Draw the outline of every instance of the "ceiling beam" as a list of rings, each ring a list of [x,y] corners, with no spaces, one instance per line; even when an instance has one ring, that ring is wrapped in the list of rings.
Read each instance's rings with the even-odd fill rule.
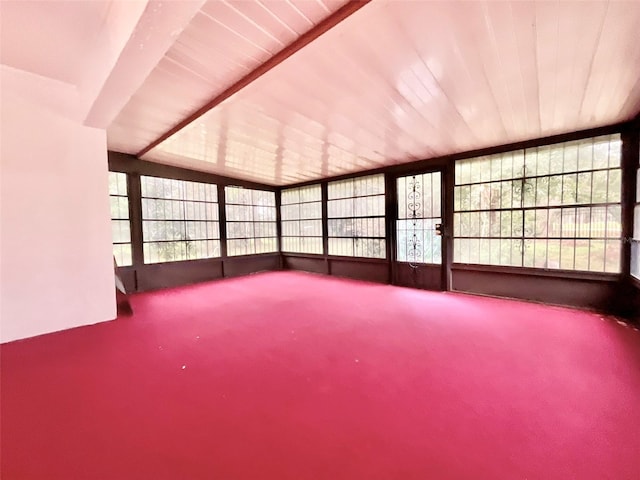
[[[178,36],[185,28],[204,4],[205,0],[174,2],[168,2],[160,0],[148,0],[146,6],[141,2],[113,1],[104,38],[94,50],[100,53],[94,56],[90,75],[95,76],[94,71],[107,70],[107,74],[97,82],[93,91],[92,104],[86,115],[85,124],[92,127],[106,129],[111,124],[133,95],[140,87],[173,44]],[[135,22],[129,22],[129,30],[125,30],[125,23],[132,10],[141,8]],[[125,40],[121,42],[121,48],[116,51],[114,38],[121,37]],[[112,62],[105,66],[110,57]]]
[[[233,84],[196,111],[164,133],[136,154],[140,157],[203,115],[265,74],[291,56],[340,23],[370,2],[372,0],[351,0],[339,9],[299,37],[293,42]]]

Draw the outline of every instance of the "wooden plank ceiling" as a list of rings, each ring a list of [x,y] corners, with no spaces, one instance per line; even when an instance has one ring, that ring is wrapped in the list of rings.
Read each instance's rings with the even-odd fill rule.
[[[144,154],[144,159],[276,185],[288,184],[621,122],[640,112],[640,2],[400,2],[372,1],[247,86]],[[321,0],[278,1],[208,1],[108,129],[109,149],[136,154],[192,113],[344,5],[342,1]]]

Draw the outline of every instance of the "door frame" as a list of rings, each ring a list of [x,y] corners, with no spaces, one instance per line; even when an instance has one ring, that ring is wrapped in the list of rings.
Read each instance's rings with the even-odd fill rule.
[[[387,255],[390,261],[390,284],[399,285],[397,278],[400,265],[406,262],[399,262],[396,257],[397,253],[397,232],[396,228],[398,217],[398,199],[397,182],[399,178],[430,173],[439,172],[441,176],[441,219],[443,230],[441,250],[440,279],[440,286],[434,291],[451,291],[451,267],[453,255],[453,181],[453,161],[443,165],[435,165],[431,168],[422,168],[417,170],[385,175],[387,198],[386,212],[388,237]]]

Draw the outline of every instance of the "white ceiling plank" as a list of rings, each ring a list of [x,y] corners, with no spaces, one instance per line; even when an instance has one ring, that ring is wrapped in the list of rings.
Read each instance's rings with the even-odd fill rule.
[[[571,5],[560,2],[558,6],[560,19],[559,26],[559,42],[565,47],[558,52],[558,72],[557,87],[558,92],[585,92],[593,67],[594,56],[601,38],[605,19],[607,12],[607,3],[587,2],[582,6],[580,16],[575,16]],[[569,130],[574,125],[580,122],[580,111],[583,99],[581,95],[572,95],[556,102],[554,106],[553,124],[551,128],[555,130]]]
[[[325,18],[343,4],[332,4],[333,11],[315,2],[313,7],[296,8],[296,2],[251,2],[239,0],[201,2],[201,7],[175,41],[138,91],[132,96],[108,129],[109,146],[128,153],[137,153],[165,132],[263,63],[311,27]],[[154,100],[161,108],[146,108]],[[309,18],[315,11],[316,17]]]
[[[606,91],[601,91],[595,106],[595,114],[596,118],[607,115],[616,110],[628,119],[638,113],[637,109],[631,110],[624,110],[631,92],[632,93],[640,75],[637,68],[640,63],[640,9],[630,9],[628,5],[622,2],[611,2],[607,11],[607,16],[603,30],[607,36],[602,39],[598,53],[610,48],[606,67],[599,68],[597,72],[605,76]],[[625,42],[624,38],[635,37],[636,42]],[[597,55],[597,60],[604,60],[604,55]],[[611,46],[614,43],[616,47]]]
[[[640,49],[636,31],[640,30],[640,2],[490,2],[396,2],[380,0],[369,4],[146,154],[145,159],[280,185],[547,136],[624,121],[637,114],[640,103]],[[194,22],[194,32],[187,28],[168,55],[186,69],[156,72],[168,81],[150,81],[123,111],[110,130],[131,137],[118,143],[141,145],[164,125],[181,120],[180,103],[195,109],[207,91],[211,97],[238,77],[237,66],[251,67],[266,52],[272,53],[343,4],[324,0],[229,2],[205,6],[209,15],[218,10],[217,20],[233,38]],[[146,104],[159,97],[159,88],[169,88],[175,100],[161,100],[165,107],[151,108]],[[219,87],[190,83],[188,71],[213,80]],[[214,38],[229,39],[225,47],[206,52]],[[171,89],[168,84],[186,85]]]
[[[524,108],[526,123],[528,130],[527,134],[532,135],[528,132],[541,132],[541,122],[538,104],[539,92],[537,56],[537,39],[535,21],[535,4],[531,2],[517,2],[511,4],[512,28],[517,46],[517,54],[520,67],[519,84],[521,89],[523,105],[519,108]],[[530,29],[528,24],[523,28],[516,28],[517,18],[526,18],[531,19]],[[514,83],[519,81],[513,78]]]
[[[556,101],[557,97],[556,86],[558,79],[558,72],[561,67],[558,63],[558,50],[561,46],[559,39],[559,9],[558,2],[538,2],[536,6],[537,57],[538,67],[538,78],[539,94],[538,105],[540,116],[541,131],[543,135],[552,133],[551,127],[554,122],[554,116],[556,109]]]

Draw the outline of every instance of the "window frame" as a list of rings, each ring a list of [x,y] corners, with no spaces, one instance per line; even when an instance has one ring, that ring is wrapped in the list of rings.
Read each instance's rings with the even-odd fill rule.
[[[620,132],[518,149],[495,154],[461,159],[455,163],[453,219],[453,240],[454,254],[452,268],[506,270],[530,274],[549,272],[558,276],[575,277],[619,277],[622,272],[622,140]],[[606,187],[604,200],[594,199],[593,185],[596,172],[606,172]],[[492,217],[497,213],[499,217],[497,224],[498,233],[482,234],[483,218]],[[529,163],[539,169],[538,154],[541,150],[546,158],[547,172],[527,172],[527,159],[535,156],[534,161]],[[596,145],[608,142],[606,166],[595,165]],[[489,185],[489,203],[483,207],[480,199],[478,208],[472,208],[475,185],[479,196],[485,191],[480,188]],[[589,199],[585,202],[579,202],[579,175],[589,179]],[[602,269],[591,269],[592,257],[593,249],[602,246]],[[604,222],[600,235],[594,235],[592,217],[594,212],[603,214]],[[562,188],[554,199],[549,190],[552,177],[560,177]],[[487,168],[481,169],[479,178],[473,178],[470,163],[483,161],[487,162]],[[546,180],[547,185],[545,202],[538,202],[538,179]],[[535,266],[538,262],[535,247],[544,241],[544,266]],[[582,268],[585,260],[577,261],[578,242],[587,248],[586,267]],[[561,252],[568,244],[572,253],[571,267],[564,263]],[[503,206],[503,184],[512,184],[508,202],[511,206]],[[612,270],[607,248],[612,248],[617,261],[616,270]],[[589,152],[587,168],[580,165],[582,147]],[[549,247],[557,245],[557,265],[549,266],[556,258],[549,255]],[[565,180],[574,177],[575,191],[565,190]],[[498,206],[493,203],[493,184],[499,185]],[[578,216],[589,210],[589,223],[577,222]],[[539,211],[544,225],[544,234],[538,234],[538,218]],[[571,233],[566,233],[562,222],[573,216],[573,222],[569,222]],[[500,247],[494,259],[491,248],[487,254],[485,249],[493,244]],[[473,243],[477,245],[477,259],[469,257]],[[463,217],[466,213],[468,221],[469,234],[462,227]],[[511,157],[511,165],[504,174],[504,159]],[[462,187],[468,187],[468,199],[463,203]],[[551,214],[560,215],[559,227],[550,218]],[[560,170],[553,162],[554,156],[562,158]],[[611,191],[611,178],[621,188]],[[574,168],[567,168],[567,158],[576,163]],[[512,219],[503,224],[503,211]],[[469,248],[468,255],[462,256],[464,244]],[[590,227],[589,232],[579,231],[585,224]],[[499,174],[494,174],[494,161],[498,165]],[[614,222],[609,222],[610,212],[614,212]],[[461,169],[470,166],[466,176]],[[506,225],[509,235],[501,233]],[[473,217],[478,216],[478,229]],[[503,243],[510,247],[503,252]],[[575,156],[566,155],[572,149]],[[488,223],[493,229],[493,218]],[[613,145],[620,149],[612,152]],[[551,233],[552,228],[557,235]]]
[[[283,188],[280,192],[281,197],[280,208],[280,236],[281,252],[287,254],[320,255],[324,255],[324,242],[323,209],[322,187],[320,183],[301,187],[289,188]],[[312,222],[319,225],[320,234],[305,234],[302,228],[303,222]],[[299,249],[288,249],[286,246],[288,240],[298,240]],[[305,191],[308,193],[317,193],[317,198],[310,200],[302,200],[301,198]],[[297,222],[298,228],[298,235],[286,234],[289,229],[288,225],[294,226]],[[304,213],[304,206],[308,206],[313,208],[317,208],[317,212],[310,214]],[[298,201],[288,201],[286,198],[288,193],[298,195]],[[314,249],[313,243],[320,244],[316,251],[310,251]],[[310,245],[306,245],[305,239],[311,239]],[[297,207],[297,214],[294,214],[292,207]]]
[[[255,188],[248,188],[232,185],[224,185],[225,196],[225,200],[226,256],[230,258],[255,255],[259,255],[280,254],[278,230],[278,213],[276,192],[270,190],[266,190]],[[234,234],[229,234],[231,230],[230,225],[242,225],[246,225],[250,224],[253,235],[239,237]],[[266,219],[254,220],[256,208],[265,208],[273,211],[272,219]],[[253,245],[252,251],[244,253],[231,253],[235,247],[231,245],[244,240],[247,245]],[[233,191],[242,192],[247,192],[251,198],[250,203],[240,201],[230,200],[231,195],[228,194]],[[229,214],[235,210],[240,211],[244,209],[251,212],[251,220],[230,220],[234,215]],[[271,238],[274,242],[273,250],[258,251],[256,240],[263,240]],[[268,202],[271,204],[261,205],[255,199],[254,191],[261,194],[268,194],[273,196],[273,202]],[[268,225],[273,229],[273,235],[256,235],[256,225],[260,223],[262,228]]]
[[[112,243],[113,255],[116,261],[116,265],[119,267],[133,267],[133,248],[131,208],[129,193],[129,174],[125,172],[113,171],[109,171],[109,195],[111,216],[112,238]],[[113,240],[113,236],[114,222],[126,222],[128,223],[129,235],[128,234],[129,240],[126,242],[121,241],[115,242]],[[117,198],[118,199],[125,199],[127,207],[127,218],[122,218],[119,216],[114,218],[113,211],[112,200]],[[129,245],[129,262],[119,262],[118,260],[119,254],[116,253],[116,247],[124,246]],[[121,183],[116,179],[124,177],[125,194],[119,192],[119,187],[117,187],[118,193],[112,193],[111,188],[111,177],[115,177],[117,186]]]
[[[379,260],[388,260],[387,249],[386,194],[385,174],[372,174],[328,182],[327,187],[328,192],[326,201],[327,217],[327,254],[331,257],[353,258]],[[367,224],[366,229],[381,230],[381,235],[360,235],[356,233],[351,235],[338,235],[332,234],[332,224],[341,220],[351,221],[355,228],[362,227]],[[332,251],[332,245],[338,245],[331,240],[345,240],[352,240],[351,254]],[[369,241],[373,247],[377,240],[381,254],[377,256],[369,255],[360,255],[364,250],[360,240]],[[347,214],[332,214],[332,206],[348,200],[352,201],[351,215]],[[347,183],[352,182],[352,194],[347,194],[348,186],[343,194],[332,192],[332,187],[338,189],[338,185]],[[369,181],[371,182],[370,188],[376,193],[359,194],[357,186]],[[374,201],[381,199],[381,206],[376,207],[381,211],[377,214],[371,212],[376,209]],[[368,199],[373,199],[368,206]],[[359,214],[358,211],[363,212],[366,214]]]
[[[140,178],[140,218],[142,261],[143,265],[151,265],[205,260],[221,258],[222,250],[222,237],[220,229],[219,206],[219,185],[209,182],[188,180],[150,174],[142,174]],[[199,225],[198,229],[202,234],[202,227],[204,223],[206,236],[192,240],[188,238],[178,239],[147,239],[145,226],[152,222],[161,222],[181,225],[175,231],[180,230],[187,238],[190,224]],[[163,209],[166,210],[167,203],[171,203],[173,209],[175,202],[182,211],[182,218],[147,218],[144,200],[156,202],[161,201],[164,205]],[[145,194],[145,179],[180,184],[180,197],[154,196]],[[184,244],[185,249],[184,258],[175,258],[168,260],[157,260],[158,256],[156,251],[154,262],[150,248],[145,247],[152,244],[161,245],[170,244],[176,246]],[[195,205],[204,205],[204,216],[207,217],[207,208],[212,212],[211,218],[200,218],[201,210],[195,216],[199,218],[187,218],[186,208],[187,204],[192,205],[195,213]],[[201,248],[205,247],[207,254],[191,256],[188,251],[188,242],[197,242]],[[191,185],[191,192],[195,192],[194,187],[201,185],[205,186],[201,191],[205,199],[198,199],[193,195],[187,197],[187,185]],[[212,187],[216,197],[212,200],[206,198],[212,193],[207,191],[206,186]],[[208,234],[211,223],[212,235]],[[210,248],[214,253],[208,254]]]

